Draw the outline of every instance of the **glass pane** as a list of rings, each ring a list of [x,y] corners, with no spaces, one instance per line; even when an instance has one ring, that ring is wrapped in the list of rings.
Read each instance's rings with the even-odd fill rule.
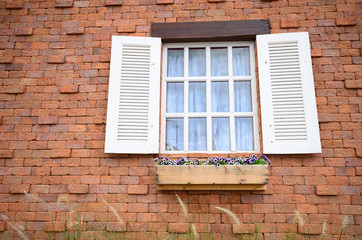
[[[170,77],[183,77],[184,75],[184,51],[181,47],[180,49],[168,49],[168,69],[167,76]]]
[[[211,48],[211,76],[226,76],[228,75],[228,71],[227,65],[228,67],[227,52],[227,48]]]
[[[233,75],[236,76],[248,76],[250,75],[250,71],[249,52],[249,48],[247,47],[233,47],[232,51],[233,63]]]
[[[205,82],[190,82],[189,85],[189,112],[206,112],[206,86]]]
[[[205,76],[206,74],[206,53],[205,48],[190,48],[189,51],[189,75],[190,77],[197,76]]]
[[[171,113],[182,112],[184,111],[184,90],[183,83],[167,83],[167,112]]]
[[[213,118],[212,121],[212,149],[215,151],[229,151],[230,149],[230,139],[229,122],[229,118]]]
[[[212,112],[229,112],[229,89],[228,82],[212,82],[211,87],[211,94],[212,102],[211,106],[212,108]]]
[[[237,82],[234,82],[234,90],[235,96],[234,94],[235,108],[235,112],[250,112],[252,111],[251,98],[251,85],[250,81],[241,81]]]
[[[252,151],[254,150],[254,146],[253,141],[254,143],[253,136],[253,122],[252,118],[235,118],[236,144],[236,150],[239,151]]]
[[[171,151],[182,151],[183,149],[183,118],[168,118],[166,121],[166,150]]]
[[[189,150],[191,151],[202,150],[206,150],[206,145],[207,147],[206,140],[206,118],[190,118],[189,121]]]

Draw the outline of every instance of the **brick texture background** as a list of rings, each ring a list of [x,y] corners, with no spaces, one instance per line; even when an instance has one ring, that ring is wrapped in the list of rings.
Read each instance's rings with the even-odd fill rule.
[[[212,232],[217,238],[233,239],[235,233],[246,233],[253,222],[260,223],[259,233],[266,239],[273,239],[289,231],[294,217],[294,211],[298,210],[306,221],[306,226],[296,225],[293,230],[303,233],[321,234],[324,219],[327,224],[327,234],[338,235],[343,218],[347,215],[348,223],[345,239],[361,238],[361,178],[362,173],[361,114],[361,20],[358,15],[362,8],[359,0],[159,0],[25,0],[21,1],[1,0],[0,6],[0,212],[8,217],[12,223],[27,224],[26,229],[36,239],[49,238],[43,230],[51,229],[51,216],[44,205],[24,196],[24,191],[37,195],[56,209],[54,231],[62,231],[65,211],[55,203],[60,196],[67,196],[72,206],[83,214],[85,233],[104,229],[101,221],[109,213],[108,228],[117,227],[116,220],[102,200],[106,200],[111,204],[118,207],[129,223],[127,230],[138,230],[152,233],[160,237],[166,236],[166,232],[184,233],[188,226],[173,191],[158,191],[155,182],[155,168],[152,161],[157,155],[112,155],[104,153],[105,125],[111,39],[111,35],[150,36],[151,22],[181,22],[256,19],[270,19],[272,33],[303,31],[309,31],[311,42],[316,93],[323,153],[312,155],[270,155],[273,162],[267,191],[181,191],[177,192],[187,204],[190,214],[190,221],[200,223],[200,231],[207,233]],[[213,207],[225,207],[237,214],[245,225],[240,229],[232,220]],[[9,225],[0,220],[0,239],[13,230]]]

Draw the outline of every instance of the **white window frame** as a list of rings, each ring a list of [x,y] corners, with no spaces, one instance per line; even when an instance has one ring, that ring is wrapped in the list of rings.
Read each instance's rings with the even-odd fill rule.
[[[189,43],[163,43],[163,49],[162,72],[162,88],[161,111],[161,153],[171,153],[175,154],[190,153],[242,153],[246,152],[251,153],[260,153],[260,148],[258,110],[256,82],[255,59],[254,42],[250,41],[236,42],[211,42]],[[167,77],[167,48],[184,48],[184,76],[188,76],[188,52],[189,48],[206,48],[206,77]],[[207,125],[207,151],[188,151],[188,117],[206,117]],[[235,124],[235,117],[253,117],[253,123],[254,151],[236,151]],[[212,151],[212,117],[228,117],[230,120],[230,151]],[[184,151],[166,151],[166,118],[184,118]],[[233,111],[227,112],[223,112],[211,113],[211,81],[229,81],[229,108]],[[188,113],[188,87],[188,83],[194,81],[199,82],[206,81],[206,113]],[[234,86],[233,81],[247,80],[251,82],[252,112],[234,112]],[[184,113],[166,113],[166,101],[167,93],[166,91],[168,82],[183,82],[187,87],[184,86]],[[210,47],[227,47],[228,51],[228,76],[221,76],[211,77],[210,64]],[[245,47],[249,47],[250,67],[250,76],[232,76],[233,71],[232,60],[232,46]]]

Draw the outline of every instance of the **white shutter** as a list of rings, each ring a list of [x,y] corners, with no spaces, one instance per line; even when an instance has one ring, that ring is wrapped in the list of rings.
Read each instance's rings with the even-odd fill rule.
[[[313,76],[308,33],[302,32],[300,33],[291,33],[260,35],[257,36],[257,43],[259,78],[262,122],[263,142],[264,153],[275,154],[314,153],[321,153],[321,148]]]
[[[110,70],[106,133],[105,149],[105,153],[158,153],[159,149],[159,116],[160,82],[160,70],[161,38],[117,36],[112,36],[112,46]]]

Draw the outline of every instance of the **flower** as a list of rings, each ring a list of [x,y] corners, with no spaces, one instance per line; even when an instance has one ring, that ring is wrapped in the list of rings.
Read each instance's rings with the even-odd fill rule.
[[[183,157],[179,159],[175,160],[172,160],[166,157],[161,156],[157,158],[153,161],[158,165],[214,165],[218,167],[222,165],[266,165],[266,164],[270,165],[272,163],[271,162],[265,155],[261,155],[258,157],[254,154],[246,158],[240,158],[242,157],[234,158],[228,158],[213,156],[215,157],[210,157],[208,160],[190,159],[187,157]]]

